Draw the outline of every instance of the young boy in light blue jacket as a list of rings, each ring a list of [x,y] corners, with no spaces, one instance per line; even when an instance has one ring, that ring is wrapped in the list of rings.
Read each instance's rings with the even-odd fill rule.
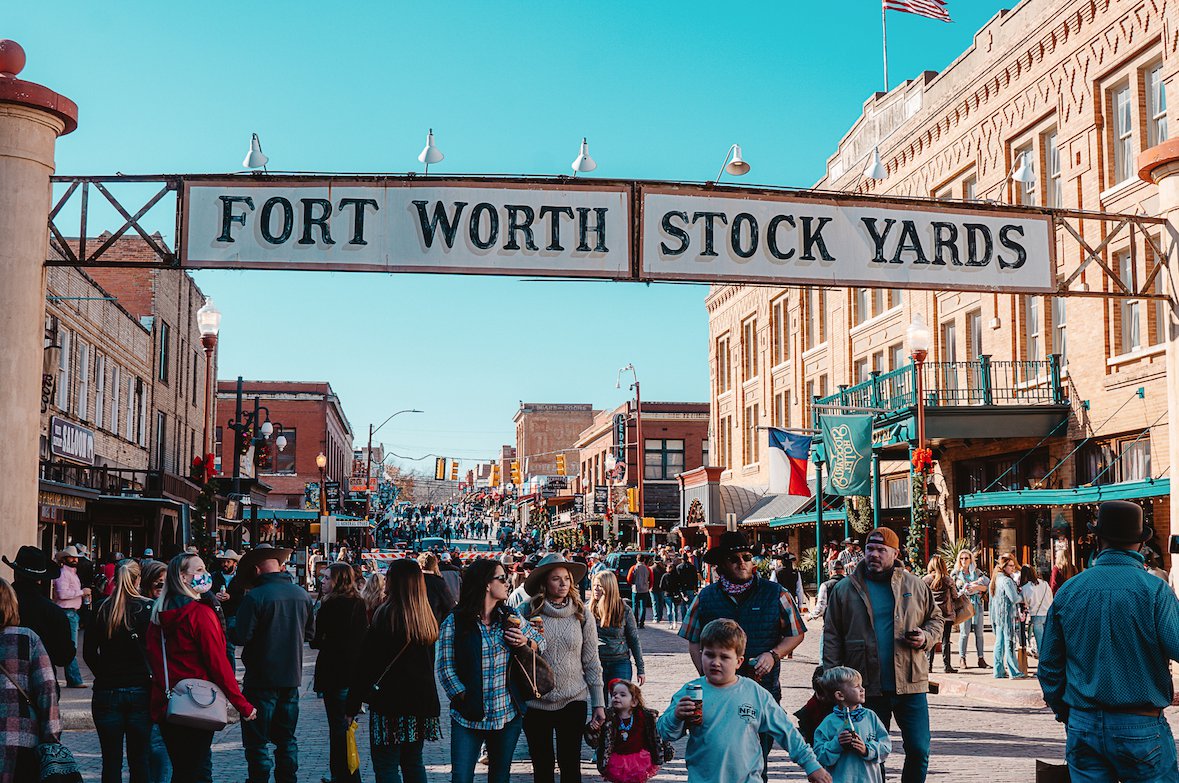
[[[785,712],[766,690],[749,678],[738,676],[737,672],[744,656],[747,636],[734,620],[719,619],[708,623],[701,633],[701,655],[705,676],[686,683],[674,694],[668,707],[657,721],[658,732],[666,741],[674,741],[689,733],[686,760],[689,783],[761,783],[763,763],[759,734],[769,734],[806,773],[809,783],[831,783],[832,779],[793,725]],[[699,713],[695,700],[687,695],[691,688],[703,697]]]
[[[834,783],[883,783],[883,763],[892,750],[891,741],[887,730],[874,712],[864,707],[865,693],[861,673],[848,667],[832,667],[820,677],[819,686],[827,696],[835,701],[834,709],[815,730],[814,749],[819,762],[832,772]]]

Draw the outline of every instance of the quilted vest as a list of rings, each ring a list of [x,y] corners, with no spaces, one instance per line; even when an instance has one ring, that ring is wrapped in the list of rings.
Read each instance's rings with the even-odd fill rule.
[[[706,586],[697,596],[698,612],[702,626],[716,619],[733,619],[740,625],[747,635],[745,663],[738,672],[743,676],[752,676],[752,666],[750,662],[776,646],[783,636],[781,621],[781,585],[755,576],[755,585],[737,600],[729,597],[717,583]],[[780,676],[780,664],[776,664],[765,677],[756,680],[779,701],[781,697]]]

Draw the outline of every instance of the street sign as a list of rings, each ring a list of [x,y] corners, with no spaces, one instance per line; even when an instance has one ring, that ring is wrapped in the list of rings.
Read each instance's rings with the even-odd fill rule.
[[[578,494],[573,497],[573,512],[579,514],[584,513],[585,505],[585,500],[584,495]]]
[[[342,508],[341,499],[341,482],[327,481],[324,485],[326,500],[329,512],[334,513]]]
[[[593,510],[595,514],[603,514],[608,511],[609,501],[609,487],[605,486],[594,486],[594,495]]]
[[[656,519],[653,517],[641,517],[641,526],[644,528],[654,528],[656,525]]]

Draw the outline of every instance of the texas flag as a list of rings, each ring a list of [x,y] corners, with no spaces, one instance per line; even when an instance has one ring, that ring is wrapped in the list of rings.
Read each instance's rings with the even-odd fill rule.
[[[768,441],[770,448],[770,492],[810,497],[812,493],[807,481],[807,469],[812,440],[810,436],[793,434],[771,426],[768,430]]]

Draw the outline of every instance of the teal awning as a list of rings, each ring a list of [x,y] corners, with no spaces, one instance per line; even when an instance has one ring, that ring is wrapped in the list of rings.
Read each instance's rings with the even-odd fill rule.
[[[281,509],[258,509],[258,519],[268,521],[319,521],[319,512],[315,510]],[[359,517],[338,514],[333,517],[338,520],[359,520]],[[250,517],[250,512],[247,510],[245,519],[240,521],[247,521]]]
[[[1163,478],[1110,484],[1062,489],[1035,489],[983,492],[964,495],[959,498],[959,505],[962,510],[1013,506],[1036,507],[1049,507],[1099,503],[1110,500],[1131,500],[1170,495],[1169,478]]]
[[[813,509],[809,511],[789,516],[772,519],[768,523],[770,528],[781,528],[800,525],[815,526],[817,519],[816,513]],[[837,509],[825,509],[822,516],[824,524],[836,524],[843,525],[846,520],[846,511],[842,508]]]

